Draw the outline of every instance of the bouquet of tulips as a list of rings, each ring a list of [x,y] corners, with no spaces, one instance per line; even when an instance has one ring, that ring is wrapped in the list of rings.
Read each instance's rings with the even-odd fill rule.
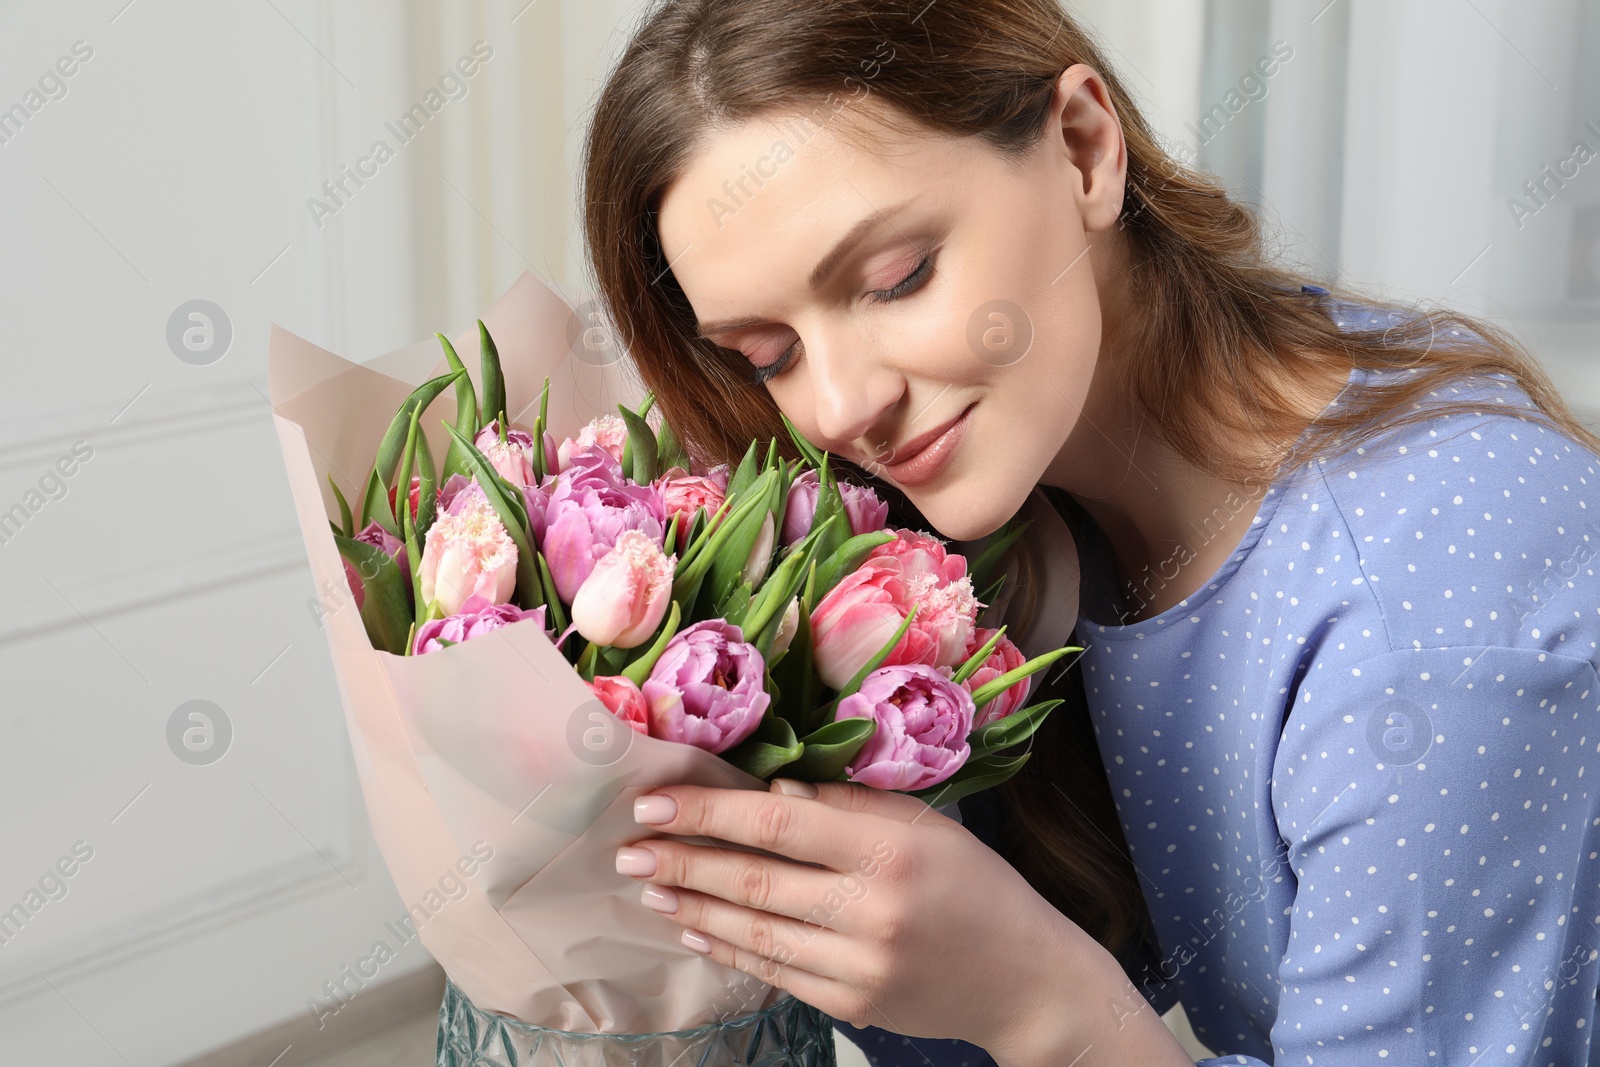
[[[503,370],[491,332],[479,319],[482,397],[448,338],[436,334],[451,370],[418,386],[392,416],[360,497],[360,528],[336,483],[341,517],[334,534],[373,646],[398,654],[433,654],[527,618],[546,632],[609,711],[641,734],[707,749],[754,776],[846,781],[910,793],[937,806],[1008,779],[1029,757],[1000,752],[1026,739],[1060,700],[1026,704],[1032,675],[1075,648],[1063,647],[1026,661],[1003,631],[976,625],[983,600],[974,588],[1027,523],[1015,523],[971,564],[926,533],[885,527],[888,507],[867,487],[837,481],[827,460],[784,419],[801,459],[780,459],[777,439],[752,443],[736,468],[699,469],[667,422],[649,423],[653,399],[594,418],[558,444],[548,425],[548,377],[530,430],[508,425]],[[421,410],[452,387],[457,409],[441,467],[418,429]]]
[[[614,871],[615,849],[640,837],[631,804],[642,792],[674,784],[767,790],[771,776],[845,781],[911,793],[938,807],[1006,779],[1028,758],[1004,752],[1029,738],[1056,701],[1027,704],[1031,675],[1061,655],[1076,603],[1075,556],[1040,575],[1051,627],[1031,626],[1018,642],[1041,655],[1028,660],[1001,628],[978,625],[1006,579],[998,560],[1025,523],[1007,524],[967,560],[930,535],[885,527],[887,508],[866,488],[835,480],[828,461],[789,427],[799,459],[779,458],[777,441],[754,442],[736,467],[701,468],[617,360],[578,350],[575,310],[526,271],[472,329],[355,364],[274,326],[267,359],[274,418],[317,595],[307,605],[327,639],[370,826],[418,937],[473,1005],[542,1027],[588,1033],[653,1033],[694,1028],[717,1016],[769,1007],[781,992],[723,966],[682,945],[676,923],[639,905],[637,882]],[[456,354],[470,344],[480,350],[472,370]],[[1060,523],[1046,503],[1030,521]],[[467,888],[445,900],[438,887],[446,882]]]

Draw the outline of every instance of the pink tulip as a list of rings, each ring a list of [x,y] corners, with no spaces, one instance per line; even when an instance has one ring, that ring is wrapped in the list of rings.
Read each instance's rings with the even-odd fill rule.
[[[677,632],[670,640],[641,689],[648,705],[650,736],[694,745],[719,754],[742,741],[758,728],[771,698],[764,688],[765,663],[758,648],[744,641],[740,627],[720,619],[699,621]]]
[[[459,611],[446,618],[434,619],[417,629],[413,646],[413,654],[418,655],[440,651],[448,647],[444,642],[459,643],[488,633],[526,618],[534,618],[541,629],[547,629],[544,605],[527,611],[509,603],[493,604],[481,595],[474,595],[463,602]]]
[[[893,635],[913,606],[917,606],[917,617],[881,666],[921,663],[931,666],[954,666],[969,646],[978,608],[963,557],[945,553],[942,544],[923,535],[897,529],[897,540],[878,547],[828,592],[809,617],[815,641],[814,654],[819,675],[831,688],[840,689]]]
[[[571,606],[571,623],[584,638],[599,645],[631,649],[648,639],[661,622],[671,598],[675,561],[663,553],[658,541],[637,530],[625,530],[609,551],[596,562],[580,586]]]
[[[877,730],[845,768],[848,780],[879,789],[913,791],[933,786],[952,776],[972,753],[967,738],[974,720],[974,706],[968,690],[950,680],[951,669],[915,664],[881,667],[868,674],[857,692],[839,702],[836,721],[856,716],[876,720]]]
[[[447,510],[438,516],[427,532],[419,576],[424,602],[437,599],[445,616],[457,614],[468,597],[479,594],[494,605],[508,601],[515,587],[518,549],[475,480],[456,494]]]
[[[1003,635],[982,665],[972,673],[963,684],[970,693],[1006,673],[1023,665],[1027,659],[1009,638]],[[1017,681],[978,710],[972,729],[977,730],[991,722],[1006,717],[1025,706],[1031,687],[1032,675]],[[962,655],[965,661],[995,634],[995,628],[975,628],[968,650]]]
[[[596,676],[588,685],[597,698],[618,718],[625,722],[640,734],[648,734],[648,715],[646,702],[642,692],[631,679],[623,675],[611,676]]]
[[[707,520],[723,505],[728,474],[724,466],[720,483],[713,477],[689,474],[679,467],[671,467],[651,484],[661,493],[664,507],[665,521],[669,523],[675,514],[679,516],[678,543],[668,549],[679,549],[686,547],[688,530],[698,508],[705,508]]]
[[[620,463],[623,455],[623,450],[628,438],[626,424],[620,416],[608,414],[595,417],[581,429],[577,438],[565,438],[557,448],[558,471],[565,471],[570,465],[573,454],[586,447],[598,445],[606,450]]]
[[[801,539],[810,531],[820,488],[820,474],[814,469],[806,469],[791,483],[785,505],[782,539],[785,546]],[[841,481],[838,485],[844,504],[852,536],[882,530],[885,526],[888,513],[888,504],[879,500],[872,488]]]
[[[660,493],[653,486],[633,484],[623,476],[619,462],[597,444],[573,452],[570,465],[551,482],[543,515],[544,529],[539,541],[562,602],[571,603],[598,560],[608,552],[625,530],[637,530],[660,544],[663,536],[663,507]]]
[[[508,428],[504,445],[499,441],[498,418],[492,420],[477,433],[473,443],[499,474],[512,484],[520,488],[535,484],[533,468],[534,444],[532,436],[525,431]]]

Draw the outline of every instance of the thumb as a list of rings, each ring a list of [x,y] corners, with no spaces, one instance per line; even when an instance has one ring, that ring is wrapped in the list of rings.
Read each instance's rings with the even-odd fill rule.
[[[772,780],[769,792],[811,798],[838,809],[876,815],[908,823],[921,819],[948,819],[924,801],[904,793],[874,788],[847,781],[835,781],[815,783],[780,777]]]

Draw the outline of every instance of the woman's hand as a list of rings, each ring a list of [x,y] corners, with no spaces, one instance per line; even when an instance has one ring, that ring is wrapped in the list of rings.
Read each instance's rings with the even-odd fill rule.
[[[685,943],[856,1026],[877,1025],[905,1035],[961,1039],[990,1050],[1025,1047],[1040,1012],[1060,1023],[1073,1009],[1072,954],[1103,950],[1042,898],[1012,867],[963,827],[914,797],[841,782],[819,783],[816,798],[782,794],[776,781],[771,792],[691,786],[664,787],[637,799],[634,817],[671,835],[699,835],[763,849],[787,860],[667,838],[646,839],[618,851],[617,870],[643,881],[642,900],[685,927]]]

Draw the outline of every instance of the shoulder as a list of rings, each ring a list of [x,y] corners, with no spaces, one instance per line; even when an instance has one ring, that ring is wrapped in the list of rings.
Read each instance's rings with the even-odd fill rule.
[[[1391,650],[1464,645],[1498,645],[1551,651],[1595,661],[1600,633],[1600,457],[1572,438],[1529,417],[1534,405],[1508,378],[1467,378],[1431,394],[1439,403],[1469,403],[1469,411],[1426,417],[1383,434],[1367,444],[1310,464],[1355,549],[1355,564],[1382,617]]]

